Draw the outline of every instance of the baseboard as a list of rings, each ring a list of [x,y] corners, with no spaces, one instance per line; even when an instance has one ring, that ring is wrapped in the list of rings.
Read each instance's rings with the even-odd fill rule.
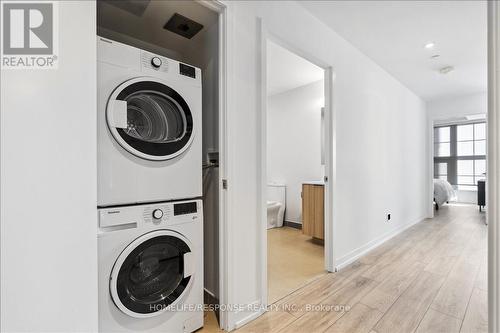
[[[336,271],[340,270],[358,259],[366,254],[407,229],[416,224],[421,222],[427,218],[423,217],[406,224],[399,227],[394,230],[388,232],[381,236],[354,250],[350,252],[346,255],[336,261],[335,266]]]
[[[288,221],[285,220],[283,223],[283,225],[289,227],[301,230],[302,228],[302,224],[298,222]]]

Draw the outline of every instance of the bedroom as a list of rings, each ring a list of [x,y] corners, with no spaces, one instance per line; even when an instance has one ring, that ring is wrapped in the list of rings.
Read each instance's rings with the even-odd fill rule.
[[[435,212],[445,205],[452,207],[458,205],[477,206],[478,214],[485,213],[486,206],[485,197],[485,185],[487,177],[486,167],[487,163],[487,96],[486,92],[468,95],[457,98],[434,101],[428,104],[428,111],[433,127],[432,139],[433,145],[433,200]]]

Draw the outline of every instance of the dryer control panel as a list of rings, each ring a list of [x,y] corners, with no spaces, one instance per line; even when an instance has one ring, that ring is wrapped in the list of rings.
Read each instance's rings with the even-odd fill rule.
[[[99,228],[110,228],[134,224],[138,227],[152,225],[173,225],[192,222],[201,221],[203,209],[201,200],[190,200],[186,201],[170,202],[108,208],[103,208],[99,209]]]

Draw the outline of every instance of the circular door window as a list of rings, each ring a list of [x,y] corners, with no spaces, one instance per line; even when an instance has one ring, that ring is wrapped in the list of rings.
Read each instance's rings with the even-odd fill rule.
[[[114,138],[124,149],[138,157],[150,160],[167,160],[178,156],[190,146],[194,137],[193,128],[193,117],[189,107],[181,95],[160,80],[149,78],[138,78],[127,81],[115,89],[107,104],[106,115],[108,126]]]
[[[190,287],[192,279],[191,271],[193,256],[187,240],[179,234],[166,230],[160,230],[143,235],[130,244],[119,256],[112,270],[110,278],[110,292],[115,305],[123,312],[133,317],[139,318],[156,316],[169,306],[174,306],[183,296]]]

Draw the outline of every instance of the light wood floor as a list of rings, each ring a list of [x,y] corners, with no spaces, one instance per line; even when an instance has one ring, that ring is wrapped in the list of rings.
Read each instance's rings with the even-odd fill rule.
[[[301,230],[288,227],[276,228],[267,230],[268,238],[268,303],[271,304],[283,298],[318,278],[327,273],[324,269],[324,247],[312,241],[311,237],[303,235]],[[206,311],[204,318],[204,327],[196,333],[219,333],[224,331],[219,328],[215,314],[211,311]]]
[[[227,332],[219,328],[219,324],[215,314],[213,311],[205,311],[204,316],[204,327],[196,331],[196,333],[222,333]]]
[[[484,223],[485,214],[479,214],[475,206],[445,206],[440,209],[435,218],[421,222],[387,242],[340,272],[324,275],[277,302],[279,310],[269,312],[238,330],[237,332],[365,332],[369,333],[402,332],[464,332],[471,333],[487,331],[487,244],[487,229]]]
[[[319,277],[327,273],[324,269],[324,247],[313,242],[311,237],[302,234],[302,230],[288,227],[276,228],[267,230],[268,238],[268,303],[271,304],[288,295]]]

